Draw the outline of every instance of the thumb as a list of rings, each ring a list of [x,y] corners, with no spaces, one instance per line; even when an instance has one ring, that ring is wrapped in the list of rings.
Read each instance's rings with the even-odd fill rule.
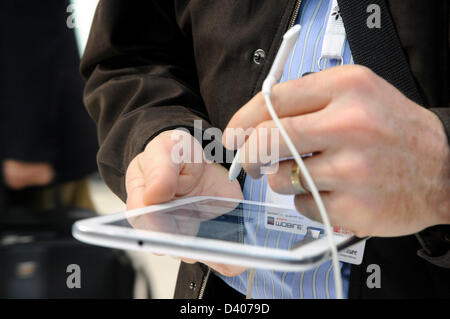
[[[167,134],[158,139],[158,137],[147,146],[139,162],[144,177],[145,187],[143,193],[143,202],[146,206],[170,201],[175,195],[179,181],[179,175],[183,165],[182,163],[176,163],[171,159],[172,151],[173,141],[169,140]]]
[[[140,168],[138,163],[139,159],[142,155],[141,152],[129,165],[126,174],[126,187],[127,197],[126,204],[127,210],[131,210],[141,208],[146,206],[143,200],[143,196],[145,188],[145,183],[143,174]]]

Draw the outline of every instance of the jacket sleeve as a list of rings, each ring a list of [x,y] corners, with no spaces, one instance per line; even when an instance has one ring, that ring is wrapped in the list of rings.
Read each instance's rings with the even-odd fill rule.
[[[441,267],[450,268],[450,225],[440,225],[438,226],[432,227],[416,234],[417,237],[422,247],[418,252],[418,255],[434,265]],[[438,116],[442,123],[447,136],[448,144],[450,148],[450,101],[449,97],[450,74],[448,64],[447,67],[447,73],[442,82],[446,84],[448,90],[444,90],[447,102],[447,105],[441,105],[437,108],[431,108],[430,110]],[[450,51],[450,7],[446,4],[447,14],[446,27],[448,36],[447,47],[447,56]]]
[[[192,49],[188,35],[182,32],[176,23],[174,6],[172,1],[110,0],[101,0],[97,8],[87,46],[81,65],[82,74],[87,80],[84,97],[88,111],[98,125],[100,148],[97,158],[100,172],[106,183],[122,200],[126,199],[124,178],[126,170],[132,159],[144,149],[149,140],[162,131],[178,127],[192,128],[195,120],[202,120],[203,129],[209,127],[206,111],[199,90]]]

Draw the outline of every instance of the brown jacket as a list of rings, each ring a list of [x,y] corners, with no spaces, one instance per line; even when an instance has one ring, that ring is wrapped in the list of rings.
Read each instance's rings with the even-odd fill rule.
[[[236,111],[261,89],[262,82],[268,72],[282,38],[291,21],[298,0],[247,0],[233,1],[175,0],[171,1],[103,0],[99,4],[86,51],[82,63],[82,71],[87,80],[85,102],[92,117],[97,121],[101,146],[98,161],[102,176],[113,191],[125,201],[124,175],[128,164],[158,132],[181,126],[192,127],[194,120],[203,120],[203,129],[212,126],[223,129]],[[449,1],[414,1],[392,0],[386,5],[385,1],[343,0],[339,2],[355,63],[366,65],[393,84],[407,96],[425,106],[431,106],[440,117],[449,133]],[[415,236],[368,240],[363,265],[351,267],[350,297],[425,297],[450,296],[449,285],[442,284],[450,281],[450,271],[416,256],[420,248],[428,258],[431,254],[449,262],[448,229],[438,228],[423,233],[420,244]],[[176,297],[198,297],[205,278],[206,267],[198,264],[193,266],[182,265]],[[378,3],[382,9],[382,27],[368,38],[365,26],[367,4]],[[383,272],[381,289],[366,288],[366,267],[372,263],[379,264]],[[265,52],[265,59],[255,60],[254,55],[259,48]],[[402,65],[407,72],[399,72]]]

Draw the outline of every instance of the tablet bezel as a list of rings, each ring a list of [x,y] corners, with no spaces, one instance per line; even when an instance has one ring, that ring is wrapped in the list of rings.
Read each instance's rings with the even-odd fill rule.
[[[200,196],[182,199],[125,212],[118,213],[110,215],[91,218],[76,222],[73,226],[73,236],[80,241],[90,244],[119,249],[143,251],[205,261],[282,271],[305,271],[331,258],[331,255],[327,238],[321,238],[291,250],[285,250],[249,245],[233,242],[160,232],[138,230],[109,224],[121,220],[133,217],[207,200],[215,200],[280,208],[292,210],[292,208],[280,205],[243,200],[205,196]],[[353,236],[349,238],[334,236],[339,251],[345,249],[363,240]]]

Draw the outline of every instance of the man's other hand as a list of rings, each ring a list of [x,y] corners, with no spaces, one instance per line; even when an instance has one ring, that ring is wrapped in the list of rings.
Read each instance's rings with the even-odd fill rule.
[[[23,189],[27,187],[38,186],[44,186],[50,184],[54,176],[54,171],[52,165],[47,163],[39,163],[25,162],[14,160],[9,159],[3,161],[3,174],[5,181],[6,186],[14,190],[19,190]]]

